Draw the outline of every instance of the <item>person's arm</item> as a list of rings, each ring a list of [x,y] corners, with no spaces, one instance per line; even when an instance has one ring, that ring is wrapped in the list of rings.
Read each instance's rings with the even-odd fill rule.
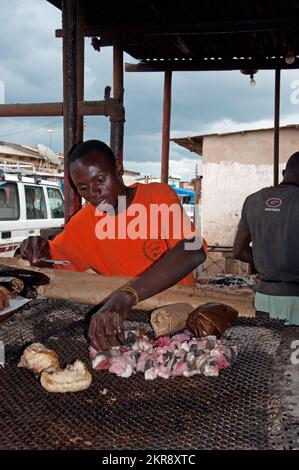
[[[155,202],[174,208],[171,216],[171,211],[166,215],[162,217],[158,236],[166,240],[168,248],[167,253],[138,278],[132,280],[129,285],[134,291],[117,291],[111,295],[107,301],[92,317],[89,330],[89,338],[92,345],[98,350],[107,349],[124,341],[124,321],[131,309],[138,302],[144,300],[172,286],[184,278],[206,259],[205,251],[202,246],[202,240],[183,210],[178,197],[174,190],[165,184],[159,188],[159,193]]]
[[[74,216],[65,226],[63,231],[56,236],[53,240],[49,241],[39,236],[32,236],[23,241],[20,247],[20,253],[21,257],[30,261],[34,265],[41,267],[54,267],[50,264],[37,261],[42,258],[57,260],[66,260],[71,262],[71,264],[66,266],[59,265],[55,265],[56,269],[62,269],[74,271],[86,271],[88,268],[84,254],[84,248],[81,243],[80,228],[84,227],[84,223],[77,222]]]
[[[206,259],[206,254],[203,248],[192,250],[185,249],[185,243],[190,245],[190,240],[180,240],[166,255],[157,262],[148,270],[139,277],[130,282],[129,286],[135,290],[139,301],[144,300],[172,286],[182,279]],[[119,290],[111,295],[108,300],[92,317],[89,329],[89,338],[93,347],[98,350],[105,350],[112,346],[115,346],[124,341],[124,326],[123,322],[133,306],[137,303],[137,299],[133,292]],[[201,245],[201,241],[197,240]]]
[[[249,231],[240,221],[234,242],[233,249],[233,258],[247,263],[253,264],[253,258],[252,249],[250,245],[251,241],[251,236]]]
[[[253,256],[252,249],[250,245],[252,239],[248,220],[248,216],[251,212],[251,208],[250,195],[244,202],[241,213],[241,217],[239,222],[238,227],[233,246],[233,258],[244,262],[248,263],[253,266]]]

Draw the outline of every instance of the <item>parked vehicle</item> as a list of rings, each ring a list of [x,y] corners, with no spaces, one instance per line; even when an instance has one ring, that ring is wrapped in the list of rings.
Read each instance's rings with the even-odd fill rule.
[[[0,169],[0,256],[12,256],[15,250],[25,238],[31,235],[40,235],[40,229],[60,227],[64,224],[64,199],[59,184],[55,182],[43,179],[37,175],[28,175],[22,171],[18,172],[6,172]]]

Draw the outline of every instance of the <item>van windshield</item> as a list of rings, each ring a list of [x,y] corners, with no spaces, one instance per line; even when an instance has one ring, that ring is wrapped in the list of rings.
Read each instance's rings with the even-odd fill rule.
[[[5,183],[0,182],[0,221],[9,220],[18,220],[20,216],[20,212],[18,192],[17,184],[13,183]]]

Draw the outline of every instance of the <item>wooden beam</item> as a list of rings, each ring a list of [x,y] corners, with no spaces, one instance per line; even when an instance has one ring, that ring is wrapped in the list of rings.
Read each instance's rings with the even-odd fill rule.
[[[192,60],[161,60],[141,62],[137,64],[125,63],[125,72],[164,72],[168,70],[175,71],[214,71],[237,70],[250,70],[254,69],[263,70],[288,69],[299,69],[299,60],[297,57],[293,65],[288,65],[283,59],[279,58],[277,59],[254,60],[240,59],[233,59],[229,60],[225,59],[211,59],[198,61]]]
[[[133,278],[121,276],[105,276],[83,272],[76,272],[57,269],[37,268],[29,265],[25,262],[16,258],[1,258],[1,263],[19,267],[24,267],[24,263],[26,268],[35,271],[42,272],[50,278],[50,283],[37,288],[39,294],[47,298],[64,299],[85,304],[98,304],[118,289],[129,282]],[[254,316],[254,309],[253,305],[254,293],[247,290],[237,293],[227,289],[203,288],[192,288],[178,284],[152,297],[137,304],[136,308],[142,310],[153,310],[159,307],[174,303],[183,302],[189,303],[194,307],[207,302],[219,302],[228,304],[239,311],[241,315]]]
[[[165,35],[188,34],[226,34],[271,31],[280,30],[291,30],[299,28],[299,16],[284,16],[286,17],[262,18],[254,18],[240,19],[225,21],[195,21],[176,23],[169,22],[165,23],[158,22],[152,23],[143,23],[139,22],[127,24],[101,24],[94,26],[85,26],[85,36],[91,37],[96,36],[100,36],[103,34],[112,34],[137,33],[145,35]],[[56,36],[60,38],[63,34],[63,30],[56,30]]]

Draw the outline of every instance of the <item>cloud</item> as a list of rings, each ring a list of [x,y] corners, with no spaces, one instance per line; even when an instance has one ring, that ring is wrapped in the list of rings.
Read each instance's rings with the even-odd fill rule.
[[[259,127],[269,127],[273,126],[274,94],[274,71],[259,71],[256,75],[256,87],[249,87],[249,78],[237,71],[229,72],[178,72],[173,74],[171,126],[171,137],[175,137],[216,132],[224,132]],[[61,11],[44,0],[11,0],[7,2],[1,1],[1,46],[0,79],[5,82],[5,90],[6,102],[41,102],[60,101],[62,97],[62,40],[55,37],[55,29],[61,28]],[[158,175],[161,155],[161,139],[164,73],[126,73],[124,79],[126,116],[125,131],[125,162],[131,165],[136,163],[136,170],[143,167],[148,173],[151,169]],[[0,118],[0,139],[28,144],[43,143],[48,145],[49,137],[47,130],[49,125],[53,128],[52,143],[54,150],[63,151],[63,127],[61,118]],[[85,39],[85,99],[92,100],[103,99],[105,86],[113,84],[112,73],[112,48],[103,48],[98,53],[90,46],[90,39]],[[297,121],[299,106],[291,103],[292,82],[299,79],[299,72],[295,70],[281,72],[281,125]],[[170,149],[170,159],[173,164],[173,171],[191,174],[198,157],[171,142]],[[109,142],[109,119],[104,117],[87,117],[86,122],[85,139],[98,138]],[[125,54],[125,61],[133,63],[137,61]]]

